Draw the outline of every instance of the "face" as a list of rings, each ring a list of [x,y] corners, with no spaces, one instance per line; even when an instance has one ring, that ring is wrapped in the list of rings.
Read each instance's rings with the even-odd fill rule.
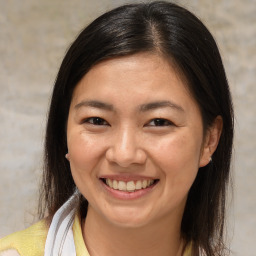
[[[198,106],[188,90],[184,82],[168,62],[157,55],[143,54],[138,54],[132,56],[116,58],[102,62],[93,67],[83,78],[75,88],[70,108],[67,127],[67,136],[70,166],[74,180],[80,191],[90,204],[88,211],[115,225],[137,227],[167,220],[181,219],[184,209],[188,192],[196,176],[199,167],[204,165],[204,144],[202,119]]]

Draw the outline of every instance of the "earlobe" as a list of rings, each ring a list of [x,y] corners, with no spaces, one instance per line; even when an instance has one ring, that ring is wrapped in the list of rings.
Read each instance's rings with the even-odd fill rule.
[[[205,166],[211,161],[213,153],[214,153],[218,145],[222,130],[223,125],[223,121],[221,116],[217,116],[214,121],[207,131],[206,136],[205,134],[204,144],[201,152],[201,156],[199,164],[199,167],[203,167]]]
[[[70,160],[68,152],[65,156],[65,158],[69,161]]]

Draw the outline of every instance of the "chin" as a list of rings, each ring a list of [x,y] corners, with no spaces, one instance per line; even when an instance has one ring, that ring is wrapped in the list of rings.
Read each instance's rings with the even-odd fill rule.
[[[132,228],[130,229],[135,228],[133,229],[138,228],[139,228],[143,227],[147,225],[147,223],[144,219],[144,221],[131,219],[131,217],[128,218],[109,220],[114,226],[121,228]]]
[[[150,220],[147,214],[142,214],[141,209],[138,213],[138,210],[136,211],[125,208],[126,209],[122,209],[109,214],[109,216],[104,215],[110,224],[111,222],[114,226],[122,228],[139,228],[145,226],[149,223],[150,223]]]

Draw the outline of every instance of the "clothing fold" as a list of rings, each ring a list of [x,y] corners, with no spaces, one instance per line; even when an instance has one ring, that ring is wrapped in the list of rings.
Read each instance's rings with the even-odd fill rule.
[[[76,191],[58,211],[54,214],[47,236],[45,247],[45,251],[44,256],[76,256],[76,252],[73,232],[72,228],[74,221],[75,216],[77,209],[79,197],[79,193]]]

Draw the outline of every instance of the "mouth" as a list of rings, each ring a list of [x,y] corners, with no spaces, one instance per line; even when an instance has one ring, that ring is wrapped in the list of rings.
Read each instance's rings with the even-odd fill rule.
[[[149,187],[153,187],[159,180],[160,179],[145,179],[133,181],[134,180],[126,181],[118,180],[107,178],[101,178],[102,181],[109,187],[114,190],[128,192],[133,192],[149,188]]]

